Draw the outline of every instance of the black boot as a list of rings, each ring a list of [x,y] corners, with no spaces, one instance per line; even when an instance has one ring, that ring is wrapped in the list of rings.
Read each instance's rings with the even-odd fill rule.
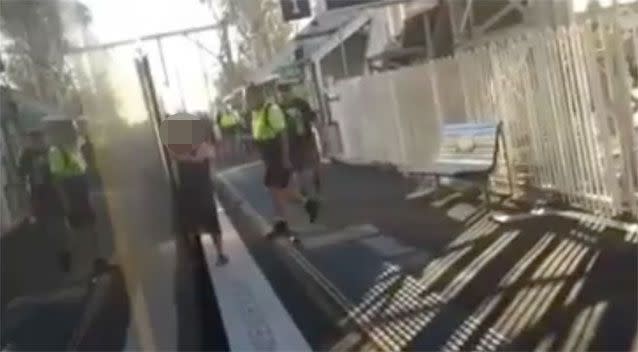
[[[275,223],[271,231],[270,232],[266,234],[266,238],[271,239],[272,239],[276,237],[288,234],[289,230],[288,225],[286,221],[281,220],[276,222]]]
[[[305,202],[304,207],[308,215],[310,223],[314,223],[315,222],[318,215],[319,208],[319,204],[318,200],[311,198],[310,198]]]
[[[108,271],[110,267],[110,266],[107,260],[103,258],[98,258],[94,260],[93,266],[93,270],[94,276],[98,276]]]

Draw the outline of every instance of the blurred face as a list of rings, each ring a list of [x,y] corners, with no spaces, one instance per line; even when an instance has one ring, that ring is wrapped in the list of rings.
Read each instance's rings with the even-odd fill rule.
[[[182,113],[171,116],[163,121],[160,127],[160,134],[163,144],[174,153],[179,154],[187,154],[194,150],[198,146],[206,140],[210,133],[208,129],[208,124],[202,119],[190,114]]]

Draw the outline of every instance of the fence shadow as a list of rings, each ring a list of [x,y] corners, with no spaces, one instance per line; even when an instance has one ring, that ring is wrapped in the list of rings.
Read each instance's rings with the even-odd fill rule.
[[[592,231],[559,217],[551,217],[491,228],[484,215],[435,256],[420,274],[398,274],[382,288],[377,287],[373,298],[354,310],[375,340],[389,348],[461,350],[527,350],[536,347],[552,350],[628,350],[635,338],[637,304],[635,300],[637,283],[634,271],[626,269],[638,267],[638,257],[635,245],[606,240],[604,232]]]

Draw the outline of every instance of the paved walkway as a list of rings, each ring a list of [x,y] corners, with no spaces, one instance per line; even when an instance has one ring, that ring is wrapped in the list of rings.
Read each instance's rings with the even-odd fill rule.
[[[314,277],[376,346],[384,350],[408,349],[421,350],[491,350],[540,348],[546,350],[627,350],[637,348],[637,281],[638,253],[636,245],[626,233],[578,223],[574,220],[549,216],[502,225],[489,221],[477,192],[464,194],[450,190],[439,190],[423,198],[411,201],[404,199],[414,186],[396,173],[375,168],[330,164],[325,167],[323,207],[317,224],[308,225],[298,209],[292,227],[301,237],[302,245],[288,253],[314,273]],[[263,232],[272,213],[270,199],[261,185],[262,165],[253,163],[230,169],[219,174],[218,190],[227,209],[240,209],[253,219],[253,231]]]

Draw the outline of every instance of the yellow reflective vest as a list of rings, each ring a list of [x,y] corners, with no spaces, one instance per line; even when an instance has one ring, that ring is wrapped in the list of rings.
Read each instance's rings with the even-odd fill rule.
[[[240,122],[240,120],[236,113],[232,112],[227,112],[223,114],[222,115],[220,119],[220,127],[224,129],[229,128],[231,128],[237,126]]]
[[[284,113],[278,105],[273,103],[266,103],[260,108],[252,112],[252,123],[251,123],[253,139],[257,141],[267,141],[276,138],[280,133],[286,129],[286,121]]]
[[[49,149],[48,158],[49,166],[52,176],[56,179],[58,179],[82,175],[86,173],[87,165],[79,148],[65,149],[64,150],[59,147],[54,146]]]

